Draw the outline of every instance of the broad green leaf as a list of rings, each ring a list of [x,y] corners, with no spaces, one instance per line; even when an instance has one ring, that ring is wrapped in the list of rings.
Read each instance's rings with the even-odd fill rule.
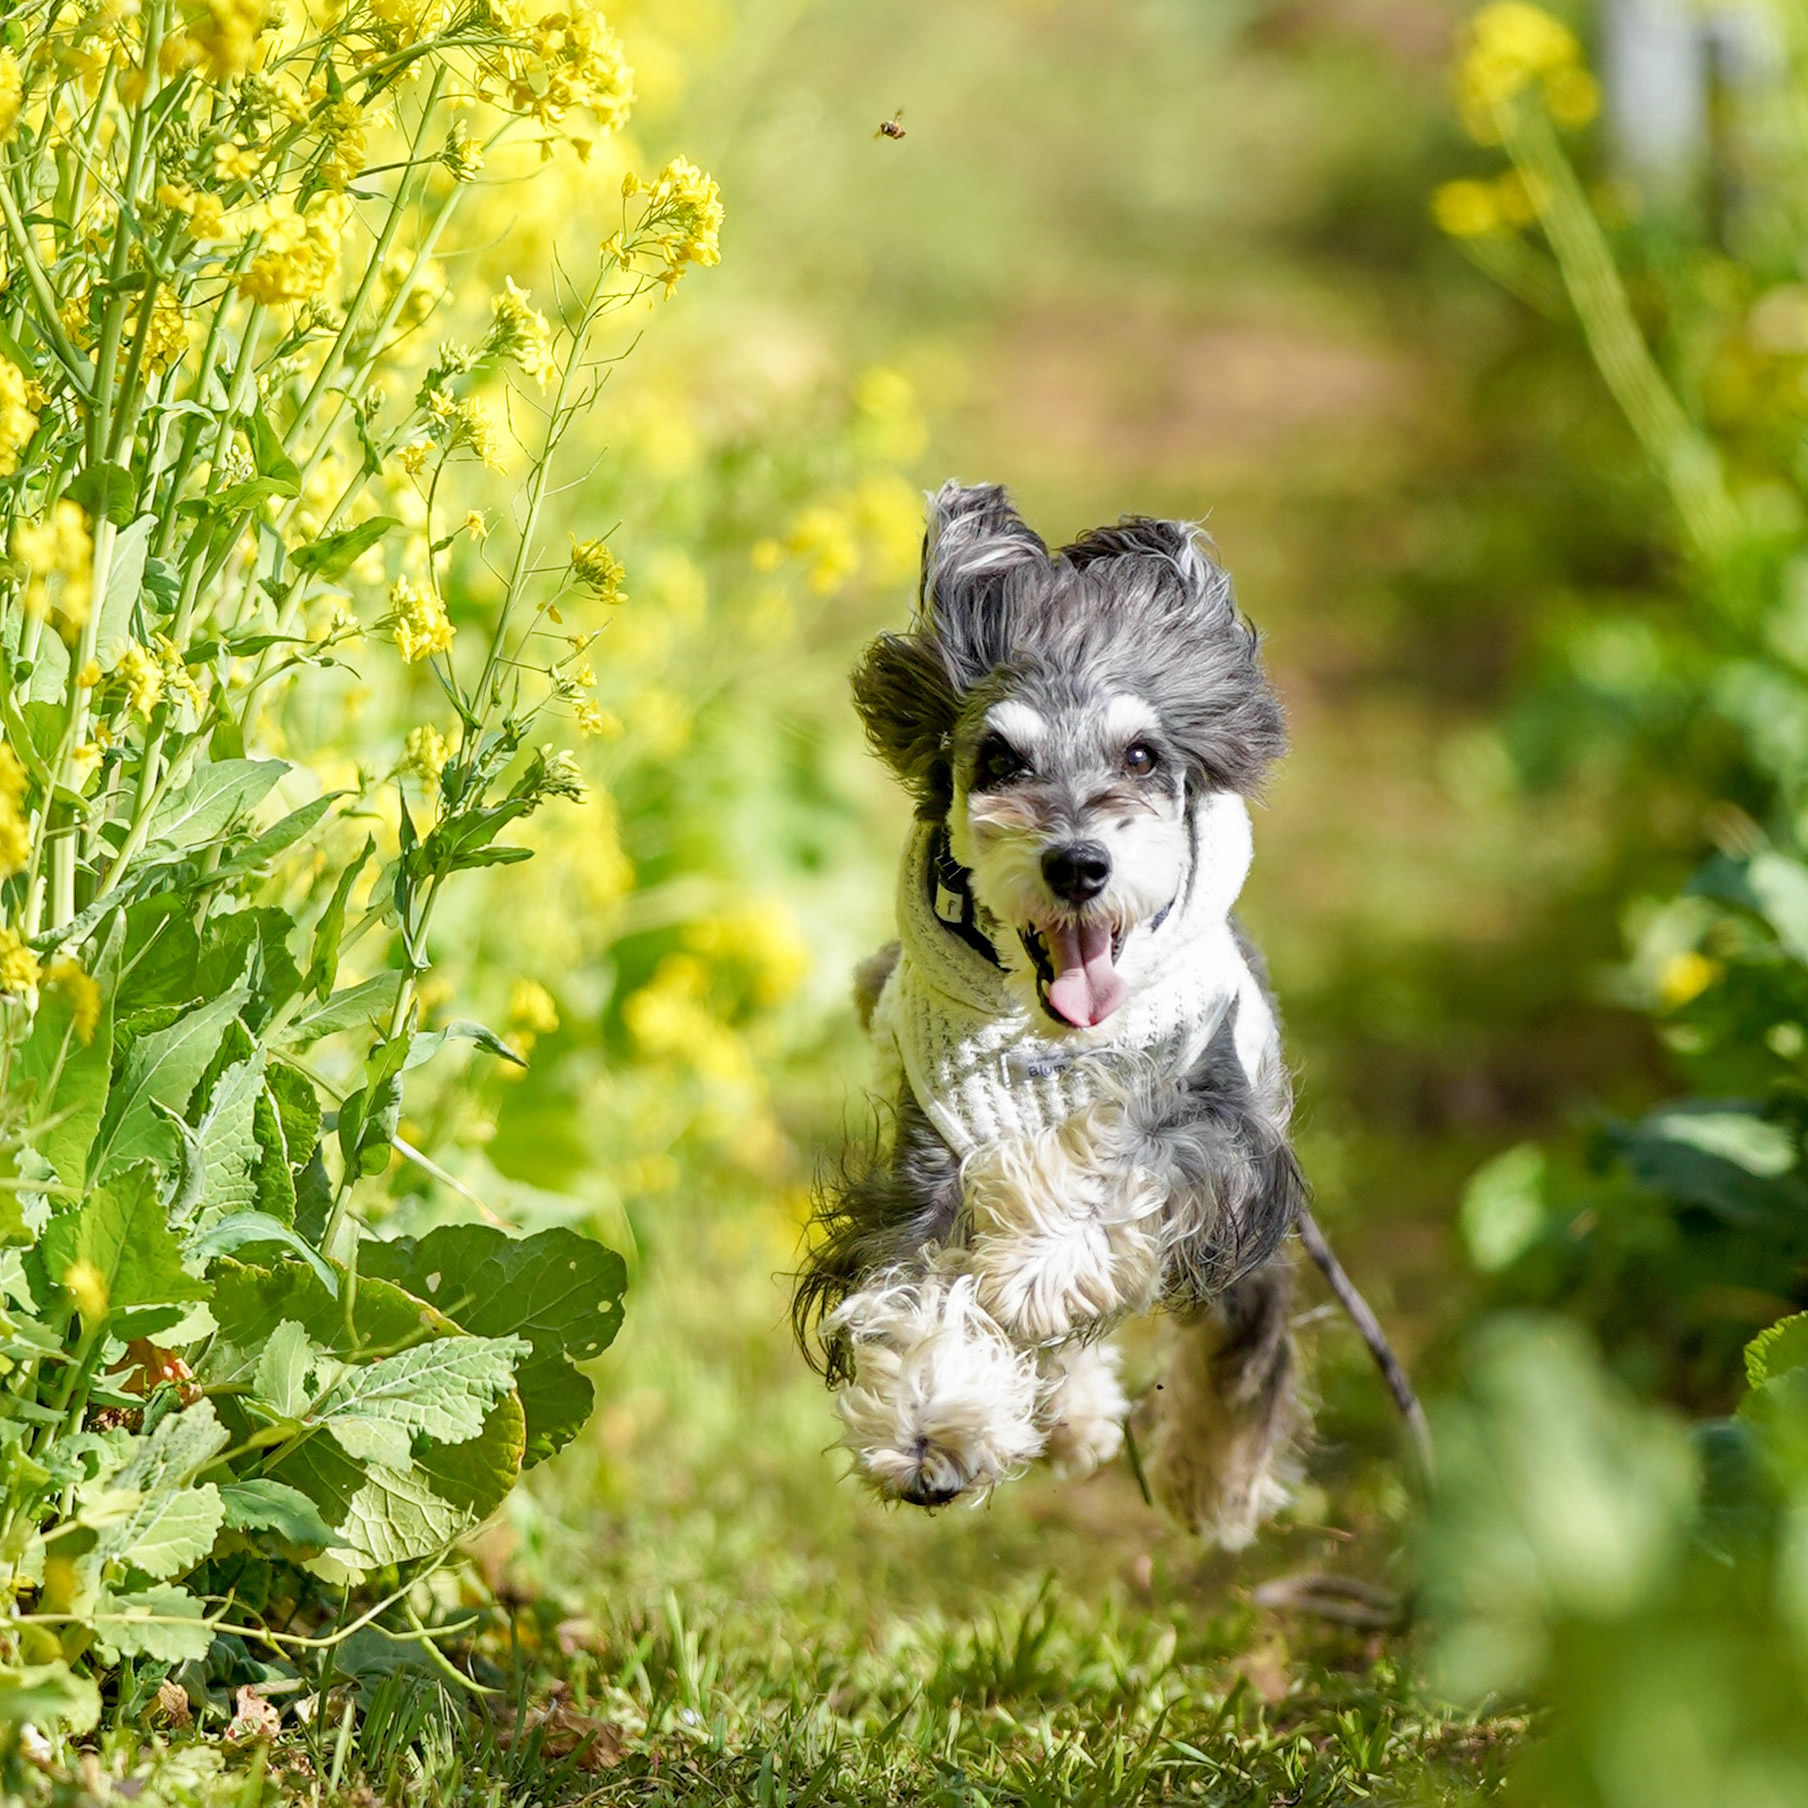
[[[223,1340],[247,1357],[242,1368],[224,1369],[210,1351],[206,1373],[209,1381],[248,1380],[257,1353],[285,1319],[299,1323],[322,1348],[342,1359],[355,1360],[364,1348],[388,1349],[459,1329],[435,1309],[387,1281],[360,1274],[348,1329],[345,1304],[334,1296],[310,1268],[297,1261],[284,1260],[269,1268],[247,1265],[225,1258],[216,1263],[210,1275],[211,1303]]]
[[[222,1485],[220,1490],[226,1525],[240,1531],[270,1530],[291,1545],[319,1550],[333,1542],[334,1534],[313,1502],[295,1487],[260,1477]]]
[[[1652,1133],[1673,1142],[1682,1143],[1733,1164],[1756,1176],[1771,1178],[1787,1173],[1797,1165],[1797,1151],[1794,1137],[1786,1128],[1748,1113],[1735,1111],[1694,1111],[1655,1114],[1644,1125]]]
[[[515,1382],[528,1420],[528,1462],[538,1462],[570,1440],[588,1416],[592,1390],[567,1365],[597,1356],[610,1345],[622,1322],[627,1269],[619,1256],[601,1244],[562,1227],[516,1238],[488,1225],[443,1225],[420,1239],[365,1243],[360,1252],[360,1274],[383,1277],[432,1302],[464,1330],[480,1336],[522,1336],[534,1346],[534,1360],[518,1369]],[[571,1380],[559,1375],[556,1365],[566,1367]]]
[[[28,1723],[40,1728],[61,1727],[79,1735],[91,1731],[97,1723],[101,1707],[97,1686],[86,1678],[77,1676],[61,1660],[41,1665],[18,1667],[0,1666],[0,1724],[16,1727]]]
[[[253,1211],[231,1214],[191,1238],[185,1247],[187,1255],[204,1263],[246,1247],[272,1243],[280,1245],[307,1263],[322,1283],[337,1294],[338,1278],[332,1266],[289,1225],[263,1212]]]
[[[1784,1318],[1768,1327],[1747,1344],[1744,1352],[1746,1373],[1749,1385],[1755,1389],[1776,1376],[1808,1366],[1808,1313],[1799,1313]]]
[[[161,1420],[149,1436],[137,1440],[130,1459],[115,1474],[100,1501],[105,1521],[95,1553],[100,1564],[123,1563],[158,1581],[186,1572],[210,1552],[223,1518],[218,1488],[195,1477],[225,1446],[228,1437],[210,1401],[204,1399]],[[83,1517],[96,1523],[92,1508]]]
[[[193,904],[166,890],[130,905],[126,911],[126,938],[118,995],[120,1011],[131,1011],[150,1006],[186,1004],[199,996],[196,968],[199,954],[198,935],[193,922]]]
[[[342,793],[328,793],[293,811],[259,834],[208,876],[208,884],[214,884],[252,872],[311,832]]]
[[[110,1333],[123,1339],[145,1335],[176,1322],[181,1304],[207,1297],[207,1288],[183,1269],[180,1248],[168,1224],[152,1167],[144,1162],[118,1173],[92,1191],[77,1210],[56,1215],[46,1228],[39,1246],[45,1274],[54,1285],[63,1286],[75,1265],[85,1264],[94,1276],[89,1285],[104,1289]]]
[[[203,1604],[181,1587],[162,1583],[128,1593],[104,1591],[90,1617],[102,1655],[112,1658],[129,1655],[145,1656],[171,1665],[204,1659],[212,1642],[212,1630],[203,1617]]]
[[[391,529],[399,525],[396,517],[376,516],[351,528],[329,535],[295,549],[291,559],[297,569],[329,580],[341,576]]]
[[[1544,1189],[1546,1165],[1544,1151],[1535,1144],[1521,1144],[1492,1159],[1471,1178],[1460,1205],[1460,1225],[1472,1261],[1481,1272],[1494,1273],[1509,1267],[1541,1236],[1545,1221]]]
[[[207,1109],[196,1130],[203,1175],[203,1201],[194,1223],[203,1232],[228,1216],[253,1210],[257,1201],[256,1169],[260,1153],[255,1131],[256,1105],[263,1092],[266,1055],[260,1045],[249,1058],[230,1067],[215,1080]]]
[[[345,918],[351,889],[375,850],[375,838],[370,836],[355,861],[342,869],[328,903],[315,930],[305,982],[308,991],[323,1003],[330,997],[336,978],[340,946],[345,930]]]
[[[285,1319],[275,1328],[259,1353],[252,1381],[254,1398],[277,1418],[300,1420],[314,1398],[309,1379],[322,1352],[299,1322]]]
[[[134,636],[133,613],[139,599],[151,531],[157,522],[155,516],[146,513],[130,523],[115,536],[106,593],[101,605],[99,627],[95,643],[104,661],[115,658],[121,642]]]
[[[300,990],[301,976],[286,942],[294,920],[282,909],[267,907],[211,915],[203,929],[197,975],[201,996],[208,996],[243,978],[253,1000],[244,1013],[248,1028],[260,1030],[271,1014]]]
[[[187,1012],[165,1027],[134,1042],[112,1094],[90,1160],[90,1173],[101,1177],[146,1156],[167,1168],[173,1165],[178,1140],[156,1109],[157,1104],[183,1114],[193,1090],[212,1060],[222,1036],[248,998],[248,988],[240,983]]]
[[[399,1470],[408,1467],[413,1437],[420,1435],[450,1446],[478,1436],[493,1402],[512,1389],[515,1364],[532,1349],[525,1338],[491,1338],[457,1335],[435,1339],[370,1363],[350,1365],[308,1419],[327,1428],[348,1454],[359,1460],[380,1463]]]
[[[219,1489],[212,1483],[192,1483],[186,1487],[150,1498],[118,1526],[109,1529],[100,1548],[153,1579],[160,1580],[183,1574],[205,1558],[213,1546],[224,1517]]]
[[[32,1118],[43,1125],[30,1138],[66,1185],[79,1186],[85,1179],[89,1154],[106,1109],[114,1035],[115,1004],[125,935],[124,915],[115,914],[102,934],[88,969],[100,995],[99,1014],[85,1043],[75,1030],[73,995],[67,988],[45,988],[31,1033],[15,1053],[11,1085],[32,1093]]]
[[[1765,851],[1754,856],[1746,867],[1746,878],[1759,909],[1789,953],[1798,961],[1808,962],[1808,868],[1780,853]]]
[[[86,466],[66,484],[64,494],[84,507],[96,519],[103,516],[121,528],[131,521],[136,507],[138,491],[137,480],[127,468],[114,463],[100,463]]]
[[[231,823],[255,806],[290,769],[285,761],[230,759],[201,763],[181,790],[166,799],[153,816],[148,833],[149,845],[184,850],[212,843]]]
[[[332,994],[314,1009],[300,1013],[279,1034],[284,1046],[299,1047],[338,1031],[361,1026],[374,1026],[392,1014],[401,976],[394,972],[385,972]]]
[[[426,1446],[406,1471],[395,1471],[379,1464],[363,1468],[328,1441],[313,1439],[281,1464],[280,1473],[317,1501],[325,1518],[336,1528],[336,1541],[326,1555],[356,1573],[437,1553],[496,1510],[520,1476],[525,1426],[515,1396],[505,1394],[488,1413],[479,1436],[451,1447]]]

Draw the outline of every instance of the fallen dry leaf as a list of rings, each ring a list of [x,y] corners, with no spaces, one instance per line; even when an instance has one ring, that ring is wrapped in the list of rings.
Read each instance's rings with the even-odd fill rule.
[[[240,1686],[235,1695],[235,1712],[226,1734],[227,1741],[237,1743],[274,1737],[280,1729],[280,1715],[277,1709],[250,1684]]]
[[[193,1718],[190,1703],[185,1690],[173,1680],[166,1678],[158,1686],[154,1712],[162,1724],[179,1729],[185,1729],[192,1725]]]
[[[590,1771],[613,1767],[621,1761],[624,1739],[621,1726],[580,1710],[571,1701],[569,1685],[559,1681],[542,1702],[530,1705],[517,1726],[511,1708],[500,1716],[499,1734],[502,1744],[510,1746],[537,1730],[541,1731],[541,1753],[548,1758],[562,1758],[577,1752],[578,1768]]]

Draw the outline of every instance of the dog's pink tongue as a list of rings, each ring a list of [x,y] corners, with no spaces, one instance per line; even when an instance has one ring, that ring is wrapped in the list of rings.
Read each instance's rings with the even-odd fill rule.
[[[1049,927],[1042,932],[1056,972],[1045,988],[1049,1006],[1073,1027],[1092,1027],[1103,1021],[1123,1003],[1128,989],[1112,964],[1112,930],[1105,923],[1087,923],[1077,926]]]

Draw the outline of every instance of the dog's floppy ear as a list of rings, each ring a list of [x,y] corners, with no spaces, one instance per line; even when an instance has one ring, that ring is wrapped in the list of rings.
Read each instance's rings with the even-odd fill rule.
[[[852,677],[855,704],[873,748],[917,799],[919,814],[928,817],[944,816],[952,800],[952,774],[948,747],[959,709],[958,694],[931,633],[922,624],[910,633],[882,635],[870,645]]]
[[[930,499],[918,614],[940,643],[951,678],[964,690],[1009,658],[1018,641],[1019,617],[1027,599],[1022,577],[1047,573],[1050,564],[1047,544],[1021,519],[1001,485],[964,486],[950,481]]]
[[[1270,764],[1286,750],[1282,710],[1259,662],[1257,632],[1237,611],[1229,574],[1218,563],[1194,523],[1127,515],[1115,526],[1092,530],[1061,551],[1061,558],[1101,580],[1112,637],[1133,649],[1134,664],[1166,728],[1186,756],[1195,785],[1255,796]]]

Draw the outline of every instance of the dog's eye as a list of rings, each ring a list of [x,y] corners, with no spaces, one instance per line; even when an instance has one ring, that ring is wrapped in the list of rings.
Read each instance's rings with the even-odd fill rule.
[[[1146,744],[1138,742],[1130,745],[1125,751],[1123,764],[1126,771],[1134,776],[1145,776],[1154,771],[1158,764],[1158,758],[1153,749]]]
[[[974,788],[981,790],[998,789],[1026,775],[1029,770],[1027,763],[1010,744],[999,735],[990,735],[980,744],[975,763]]]

